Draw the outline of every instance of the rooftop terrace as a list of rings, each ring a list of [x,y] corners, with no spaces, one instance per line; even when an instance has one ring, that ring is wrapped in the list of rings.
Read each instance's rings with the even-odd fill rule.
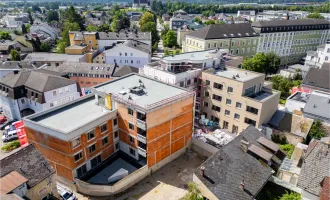
[[[221,77],[222,77],[230,79],[233,79],[237,81],[244,82],[260,77],[265,75],[264,74],[258,73],[253,72],[231,67],[226,67],[225,69],[213,70],[215,69],[210,69],[204,72],[210,73]]]

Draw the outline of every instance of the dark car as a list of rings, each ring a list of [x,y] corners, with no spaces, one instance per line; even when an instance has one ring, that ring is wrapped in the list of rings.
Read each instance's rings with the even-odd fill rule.
[[[0,130],[4,130],[6,126],[7,126],[13,123],[14,122],[16,122],[14,120],[10,120],[8,121],[7,121],[0,125]]]

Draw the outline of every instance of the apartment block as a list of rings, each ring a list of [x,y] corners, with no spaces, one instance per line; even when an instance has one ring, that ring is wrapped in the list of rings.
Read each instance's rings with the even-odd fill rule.
[[[115,79],[109,82],[103,83],[92,88],[93,93],[76,101],[45,112],[26,117],[24,121],[28,140],[45,156],[56,170],[57,175],[67,181],[72,182],[77,181],[86,187],[85,182],[91,184],[108,185],[124,177],[118,178],[115,174],[124,172],[125,176],[139,170],[150,170],[162,163],[167,162],[184,152],[185,148],[190,144],[193,126],[193,112],[194,94],[184,89],[166,84],[137,74],[131,74]]]
[[[283,64],[290,63],[296,63],[300,61],[302,57],[306,56],[306,52],[312,50],[316,50],[317,46],[325,43],[329,37],[330,31],[330,26],[328,20],[318,19],[306,19],[302,20],[284,20],[262,21],[254,22],[252,26],[260,36],[258,41],[258,45],[257,52],[274,52],[282,58],[281,60]]]
[[[307,55],[305,61],[305,66],[310,67],[318,68],[322,68],[322,66],[324,63],[329,64],[330,62],[330,39],[328,39],[326,43],[327,44],[321,44],[321,45],[317,47],[316,51],[307,51]]]
[[[239,133],[246,129],[251,124],[257,128],[269,121],[277,109],[280,96],[280,92],[270,89],[264,85],[265,76],[266,75],[250,71],[242,70],[238,68],[227,67],[224,69],[211,69],[207,70],[202,73],[202,79],[201,90],[202,100],[200,109],[202,114],[208,119],[219,124],[219,128],[227,129],[234,133]]]

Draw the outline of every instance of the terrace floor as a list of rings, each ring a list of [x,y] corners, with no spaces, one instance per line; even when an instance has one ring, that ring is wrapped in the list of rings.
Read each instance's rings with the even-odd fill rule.
[[[144,179],[124,192],[118,194],[110,197],[106,197],[100,198],[93,197],[90,199],[131,200],[176,200],[184,196],[188,192],[187,183],[192,180],[193,176],[193,171],[204,162],[206,158],[199,156],[196,152],[189,151],[187,158],[183,155],[174,160],[163,167],[154,173],[150,176]]]

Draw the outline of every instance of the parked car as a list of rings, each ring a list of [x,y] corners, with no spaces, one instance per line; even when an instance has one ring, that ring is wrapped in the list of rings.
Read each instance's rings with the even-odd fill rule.
[[[2,136],[2,141],[5,142],[13,140],[18,139],[17,130],[11,130],[13,131],[8,131],[7,133]]]
[[[13,120],[8,120],[10,121],[7,121],[0,125],[0,130],[4,130],[5,128],[6,127],[14,122]]]
[[[2,124],[6,122],[7,120],[6,116],[2,115],[0,115],[0,124]]]
[[[64,200],[76,200],[77,199],[76,196],[72,193],[74,192],[65,191],[64,192],[60,194],[61,198]]]

